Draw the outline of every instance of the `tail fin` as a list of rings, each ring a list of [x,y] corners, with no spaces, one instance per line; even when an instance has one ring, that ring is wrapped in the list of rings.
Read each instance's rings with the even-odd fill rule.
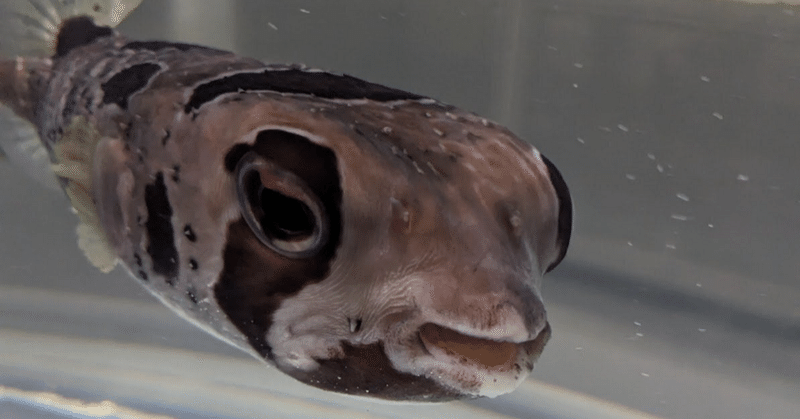
[[[140,4],[142,0],[3,0],[0,6],[0,57],[11,58],[18,56],[41,57],[54,55],[55,41],[61,22],[71,17],[83,15],[91,17],[98,25],[114,27],[118,24],[133,10]]]
[[[49,187],[58,188],[58,183],[50,168],[50,158],[39,138],[36,129],[25,118],[30,118],[33,104],[29,102],[27,75],[35,66],[49,67],[48,58],[54,55],[58,33],[63,22],[72,17],[86,15],[99,25],[112,27],[117,25],[134,9],[140,4],[142,0],[0,0],[0,154],[19,167],[41,183]],[[5,107],[2,103],[14,109],[15,113]]]

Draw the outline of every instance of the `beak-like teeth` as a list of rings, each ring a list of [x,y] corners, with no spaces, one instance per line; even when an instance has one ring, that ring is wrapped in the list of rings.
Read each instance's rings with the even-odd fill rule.
[[[433,356],[437,358],[448,358],[480,365],[493,370],[507,370],[512,368],[518,358],[521,345],[517,343],[487,339],[465,335],[454,330],[432,323],[424,323],[419,330],[419,336],[426,350]]]

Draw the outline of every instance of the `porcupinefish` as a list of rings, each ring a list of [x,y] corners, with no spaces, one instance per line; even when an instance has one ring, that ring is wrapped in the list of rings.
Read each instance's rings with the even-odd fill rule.
[[[8,154],[61,186],[79,216],[78,243],[91,263],[107,273],[119,263],[159,300],[194,324],[302,382],[330,391],[392,400],[437,401],[498,395],[513,391],[529,374],[551,334],[540,292],[541,278],[564,258],[570,238],[572,211],[568,188],[555,166],[531,146],[498,124],[437,100],[340,74],[294,65],[269,64],[217,49],[183,43],[131,40],[112,29],[139,1],[28,0],[27,8],[2,12],[3,26],[21,28],[28,37],[7,38],[0,66],[0,101],[15,112],[6,121],[28,120],[33,129],[5,129]],[[50,41],[50,53],[17,52],[28,47],[46,47]],[[38,151],[10,152],[35,140]]]

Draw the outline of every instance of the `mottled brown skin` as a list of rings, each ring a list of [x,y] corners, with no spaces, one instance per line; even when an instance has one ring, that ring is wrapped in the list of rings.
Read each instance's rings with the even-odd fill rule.
[[[541,276],[565,256],[571,227],[569,192],[554,166],[506,129],[473,114],[424,97],[345,76],[292,66],[271,66],[227,52],[184,44],[133,41],[75,20],[60,34],[58,54],[52,61],[28,59],[19,66],[0,61],[0,99],[34,122],[47,149],[62,140],[64,128],[81,115],[102,135],[93,174],[93,198],[108,242],[125,266],[159,299],[205,330],[273,364],[298,380],[327,390],[397,400],[438,401],[498,394],[510,391],[530,372],[551,333],[539,291]],[[264,243],[253,223],[242,206],[241,162],[247,154],[286,175],[282,184],[261,185],[281,193],[284,187],[311,191],[323,206],[324,221],[331,231],[319,248],[301,257],[278,253]],[[73,36],[83,27],[91,36]]]

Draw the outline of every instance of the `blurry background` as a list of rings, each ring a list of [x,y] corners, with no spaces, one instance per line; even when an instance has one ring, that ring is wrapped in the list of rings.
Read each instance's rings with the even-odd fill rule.
[[[297,384],[185,323],[156,302],[120,270],[104,276],[89,266],[75,244],[76,221],[64,197],[39,187],[8,164],[0,165],[0,386],[0,417],[26,417],[20,401],[41,390],[85,401],[109,400],[140,411],[180,417],[281,417],[300,412],[311,417],[456,417],[502,415],[509,417],[640,417],[645,413],[667,418],[796,418],[800,409],[800,170],[800,7],[715,0],[439,0],[146,1],[119,29],[134,38],[161,39],[206,44],[273,62],[299,62],[430,96],[499,121],[536,146],[558,166],[571,189],[576,211],[572,248],[561,266],[545,278],[544,296],[554,334],[529,381],[518,392],[495,399],[421,407],[386,405],[331,395]]]

